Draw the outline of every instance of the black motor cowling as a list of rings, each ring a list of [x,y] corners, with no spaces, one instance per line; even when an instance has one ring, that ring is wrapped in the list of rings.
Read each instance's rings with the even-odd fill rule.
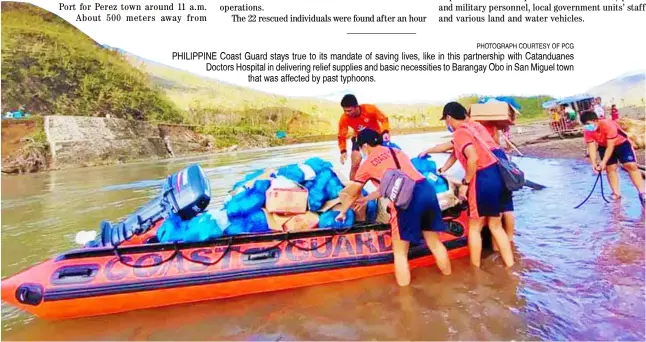
[[[85,247],[110,246],[116,246],[136,235],[142,234],[152,227],[158,221],[167,217],[171,214],[176,214],[184,220],[189,220],[205,210],[210,202],[211,194],[210,183],[200,165],[194,164],[176,173],[169,175],[163,184],[161,194],[140,208],[121,222],[113,225],[106,221],[102,221],[100,227],[101,231],[97,239],[88,243]]]

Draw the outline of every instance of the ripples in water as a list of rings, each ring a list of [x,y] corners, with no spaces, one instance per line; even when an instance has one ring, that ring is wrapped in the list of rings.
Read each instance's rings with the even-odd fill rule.
[[[595,179],[587,164],[576,161],[515,158],[532,181],[549,186],[540,192],[525,189],[515,194],[517,232],[514,241],[514,252],[518,262],[512,269],[504,268],[498,254],[485,255],[481,270],[472,269],[467,258],[453,261],[453,275],[445,278],[433,267],[414,271],[412,287],[400,289],[391,275],[259,295],[59,322],[41,321],[2,304],[3,337],[11,339],[204,340],[240,339],[257,340],[381,339],[386,340],[645,340],[645,294],[644,215],[628,177],[621,173],[622,203],[604,203],[597,192],[579,209],[574,209],[589,193]],[[163,178],[189,164],[199,161],[211,181],[213,196],[209,209],[220,207],[232,185],[253,170],[299,162],[315,155],[336,162],[339,156],[332,144],[312,144],[308,146],[96,168],[3,178],[2,200],[2,276],[13,274],[56,253],[74,247],[73,236],[79,230],[94,229],[103,218],[114,221],[124,217],[157,193]],[[438,134],[399,137],[397,143],[412,154],[437,141]],[[437,156],[438,167],[447,156]]]

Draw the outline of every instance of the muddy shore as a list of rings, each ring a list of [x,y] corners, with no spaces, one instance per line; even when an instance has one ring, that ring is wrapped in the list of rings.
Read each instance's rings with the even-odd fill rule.
[[[525,156],[537,158],[547,158],[578,159],[587,161],[586,153],[586,146],[584,142],[582,134],[568,136],[562,139],[551,134],[548,122],[541,122],[515,127],[512,131],[512,141]],[[646,151],[642,149],[636,151],[637,162],[641,165],[645,165]]]

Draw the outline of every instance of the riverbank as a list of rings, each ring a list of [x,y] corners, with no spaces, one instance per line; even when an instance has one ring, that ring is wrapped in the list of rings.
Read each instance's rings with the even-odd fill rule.
[[[183,157],[246,151],[299,144],[336,141],[336,135],[320,135],[288,137],[280,139],[250,132],[223,132],[228,135],[208,134],[205,127],[162,123],[158,124],[142,121],[107,118],[68,116],[47,116],[16,120],[2,120],[2,173],[7,174],[16,174],[40,172],[44,171],[155,160],[162,160]],[[445,127],[414,127],[393,130],[393,136],[443,131]]]
[[[160,124],[114,119],[79,117],[49,117],[49,119],[38,118],[27,120],[2,120],[2,172],[6,174],[15,174],[39,172],[43,171],[157,160],[165,160],[180,157],[218,154],[308,143],[331,142],[336,141],[336,134],[293,137],[278,139],[260,135],[238,134],[234,145],[223,146],[217,136],[201,133],[199,127],[183,125]],[[585,159],[585,146],[581,136],[563,139],[553,136],[548,121],[532,121],[514,126],[512,130],[512,141],[524,155],[539,158],[554,158]],[[393,130],[392,134],[396,141],[396,136],[444,131],[445,127],[416,127]],[[638,150],[638,162],[644,165],[644,150]]]
[[[535,141],[518,146],[519,149],[525,156],[539,158],[582,159],[583,160],[587,160],[586,152],[586,145],[584,142],[583,137],[574,137],[576,138],[541,140]],[[644,165],[646,160],[646,152],[644,149],[636,150],[637,161],[640,165]]]
[[[516,127],[512,132],[512,141],[525,156],[537,158],[551,158],[587,160],[586,151],[586,145],[584,142],[582,133],[569,136],[562,139],[553,134],[549,126],[548,122],[542,122]],[[646,160],[646,152],[643,148],[643,140],[640,145],[641,149],[636,150],[637,161],[640,165],[644,165]],[[644,136],[642,119],[638,117],[632,118],[626,118],[642,125],[634,134]],[[633,131],[628,133],[633,136]]]

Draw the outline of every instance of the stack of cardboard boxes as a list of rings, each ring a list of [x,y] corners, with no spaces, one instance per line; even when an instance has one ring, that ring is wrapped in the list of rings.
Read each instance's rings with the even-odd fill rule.
[[[308,230],[317,228],[319,221],[319,215],[330,210],[337,210],[341,204],[341,198],[334,199],[327,201],[318,211],[310,211],[308,207],[308,197],[309,193],[307,189],[296,183],[294,187],[285,188],[275,187],[270,188],[266,193],[266,202],[263,210],[267,217],[267,223],[271,230],[278,231],[291,232]],[[366,216],[367,204],[355,210],[355,222],[365,222]],[[246,187],[252,187],[255,180],[264,180],[269,179],[276,170],[266,170],[263,174],[245,184]],[[344,185],[348,185],[348,180],[343,177],[339,172],[334,172]]]

